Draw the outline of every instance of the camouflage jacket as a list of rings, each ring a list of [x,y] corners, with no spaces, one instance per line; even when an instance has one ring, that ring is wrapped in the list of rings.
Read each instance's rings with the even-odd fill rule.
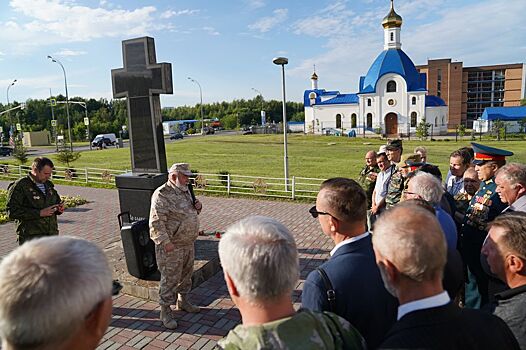
[[[359,177],[359,182],[362,187],[363,187],[366,193],[369,206],[371,205],[372,197],[372,193],[373,193],[376,182],[376,178],[372,181],[369,175],[372,173],[378,174],[380,171],[379,167],[375,165],[376,166],[370,167],[366,165],[365,165],[360,172]]]
[[[149,222],[151,239],[157,244],[170,241],[177,247],[182,247],[192,245],[197,237],[199,227],[198,214],[193,204],[189,191],[185,191],[175,186],[172,182],[168,181],[154,191],[151,200],[151,204]]]
[[[239,325],[229,332],[228,336],[218,341],[218,348],[227,350],[242,349],[260,350],[267,349],[299,349],[303,350],[318,349],[366,349],[365,342],[357,330],[346,320],[332,313],[326,312],[320,313],[302,309],[293,316],[255,326],[247,326]]]
[[[32,176],[29,173],[28,176],[20,179],[9,185],[6,209],[9,218],[15,221],[17,234],[20,243],[33,236],[37,237],[39,236],[58,235],[58,228],[57,215],[53,215],[48,217],[40,217],[40,210],[60,203],[61,200],[51,181],[44,182],[45,190],[45,194],[38,188]]]
[[[386,208],[388,209],[396,204],[400,202],[402,193],[404,189],[405,183],[404,185],[405,180],[399,168],[393,165],[391,169],[391,179],[390,177],[387,193],[385,199],[386,204]]]

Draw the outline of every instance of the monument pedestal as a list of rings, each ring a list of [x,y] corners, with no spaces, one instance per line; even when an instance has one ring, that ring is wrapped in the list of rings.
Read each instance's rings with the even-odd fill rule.
[[[124,255],[122,242],[120,240],[104,249],[110,264],[113,268],[113,278],[118,280],[123,286],[121,292],[130,295],[152,301],[158,302],[159,298],[158,294],[159,286],[159,282],[140,279],[131,276],[128,272]],[[217,247],[218,243],[218,239],[212,236],[199,236],[195,244],[195,252],[194,271],[192,277],[192,290],[221,270]]]

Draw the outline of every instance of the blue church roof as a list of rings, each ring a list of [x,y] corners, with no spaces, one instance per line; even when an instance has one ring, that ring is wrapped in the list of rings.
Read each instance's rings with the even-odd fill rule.
[[[431,95],[426,95],[425,98],[425,106],[428,107],[433,107],[446,106],[446,104],[444,100],[437,96]]]
[[[515,121],[520,120],[526,118],[526,106],[520,107],[486,107],[480,119],[485,120],[497,120],[497,119],[505,121]]]
[[[313,92],[316,93],[315,105],[316,104],[322,104],[321,99],[321,97],[336,96],[340,95],[339,91],[327,91],[324,89],[314,89],[309,90],[305,90],[304,93],[304,106],[307,107],[311,106],[309,94]],[[341,102],[339,103],[343,103],[345,102]]]
[[[357,94],[339,94],[335,97],[321,102],[317,104],[319,105],[342,104],[357,104],[358,102],[358,98]]]
[[[384,75],[390,73],[395,73],[401,75],[405,80],[408,87],[408,91],[422,91],[426,90],[426,74],[418,72],[414,64],[408,56],[400,49],[389,49],[383,51],[375,60],[371,66],[366,76],[360,78],[360,86],[359,93],[374,93],[376,90],[376,85],[379,79]]]

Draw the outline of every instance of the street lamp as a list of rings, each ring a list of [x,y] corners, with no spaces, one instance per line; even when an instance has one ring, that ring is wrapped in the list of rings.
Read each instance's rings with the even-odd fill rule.
[[[203,105],[202,94],[202,90],[201,86],[198,81],[190,77],[187,77],[187,79],[198,85],[200,93],[200,106],[201,122],[202,120],[201,127],[201,135],[204,135],[204,118]]]
[[[278,57],[273,59],[273,63],[277,65],[281,65],[282,71],[282,93],[283,99],[282,103],[283,111],[283,123],[284,145],[284,164],[285,186],[285,190],[288,191],[288,163],[287,140],[287,125],[286,106],[285,83],[285,70],[284,68],[287,63],[288,65],[288,58],[282,57]]]
[[[15,79],[8,85],[6,93],[7,97],[7,106],[9,109],[9,103],[10,105],[9,98],[9,91],[12,85],[13,86],[17,81],[17,79]],[[11,116],[11,115],[8,111],[8,114],[10,122],[10,128],[9,133],[11,133],[12,132],[13,124]]]
[[[59,64],[63,71],[64,77],[65,88],[66,98],[66,110],[68,126],[68,134],[70,143],[70,147],[71,151],[73,151],[72,140],[71,127],[69,111],[69,101],[67,85],[67,81],[65,68],[59,60],[52,57],[52,56],[48,55],[47,58],[51,60],[52,62],[57,63]]]
[[[263,96],[261,92],[258,90],[254,88],[250,88],[254,91],[259,94],[260,97],[261,95],[261,120],[262,126],[264,126],[266,122],[265,117],[265,111],[263,110],[264,102]]]

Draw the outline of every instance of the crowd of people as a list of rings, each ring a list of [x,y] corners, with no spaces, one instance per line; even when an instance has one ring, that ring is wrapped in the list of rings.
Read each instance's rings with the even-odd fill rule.
[[[309,273],[303,285],[300,310],[294,309],[292,295],[299,282],[298,250],[293,236],[284,225],[269,217],[254,216],[245,218],[228,228],[219,243],[219,254],[228,291],[242,318],[242,322],[217,343],[217,348],[229,349],[526,349],[526,165],[505,162],[511,152],[475,143],[451,153],[449,170],[444,179],[438,167],[428,162],[432,157],[423,146],[404,154],[402,140],[391,140],[377,151],[368,151],[357,181],[347,178],[331,178],[322,183],[310,215],[319,221],[321,231],[334,243],[329,259]],[[0,295],[10,296],[0,299],[0,336],[6,349],[39,348],[67,349],[75,339],[81,339],[86,349],[94,348],[108,325],[111,314],[111,274],[101,250],[87,241],[39,232],[25,237],[22,229],[18,235],[21,246],[5,257],[0,266]],[[167,183],[153,193],[150,214],[150,235],[155,244],[161,278],[160,289],[160,320],[167,329],[178,328],[172,306],[190,312],[200,312],[188,299],[201,204],[188,187],[190,168],[187,163],[176,163],[170,169]],[[35,165],[35,174],[29,175],[28,194],[53,187]],[[56,199],[50,200],[38,212],[40,219],[63,212]],[[50,317],[49,310],[62,303],[72,310],[67,318]],[[62,289],[64,281],[68,281],[70,293],[60,295],[60,302],[41,302],[57,299],[52,293]],[[21,222],[33,219],[8,204],[13,217]],[[25,199],[14,186],[10,191],[15,203]],[[31,314],[31,323],[20,325],[27,313]],[[42,330],[28,334],[25,327]]]

